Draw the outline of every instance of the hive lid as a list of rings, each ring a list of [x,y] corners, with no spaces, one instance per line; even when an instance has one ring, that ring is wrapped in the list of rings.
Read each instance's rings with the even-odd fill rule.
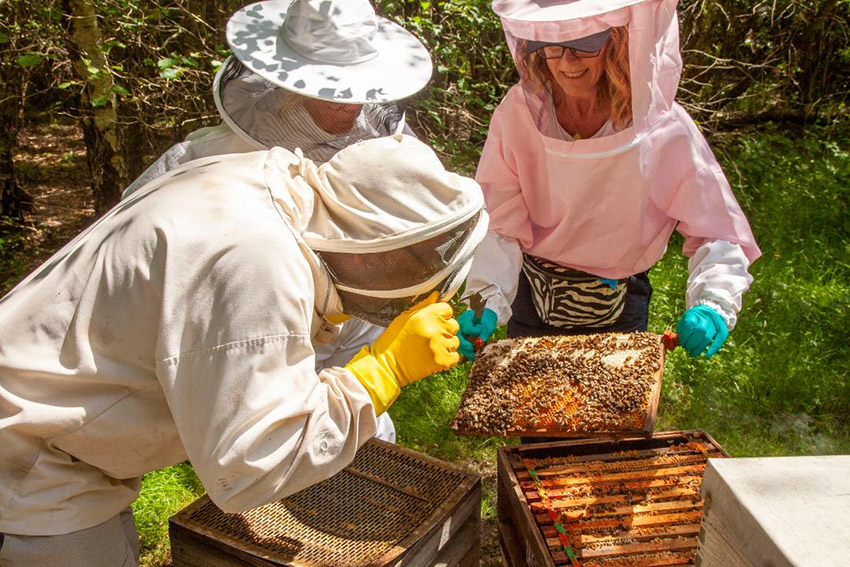
[[[402,554],[480,482],[479,475],[467,472],[455,466],[390,443],[371,439],[359,449],[355,460],[341,472],[327,480],[277,502],[237,514],[224,513],[206,495],[171,518],[171,527],[188,530],[207,539],[209,544],[225,549],[229,548],[281,565],[328,567],[353,567],[384,564]]]
[[[704,520],[706,530],[712,533],[729,534],[729,539],[708,539],[700,551],[706,565],[717,564],[718,544],[735,550],[752,563],[779,567],[845,565],[850,554],[850,455],[830,455],[824,456],[761,457],[709,460],[701,490],[707,501]]]
[[[469,374],[469,382],[452,425],[455,433],[465,435],[581,438],[606,436],[617,437],[638,434],[651,435],[654,428],[661,389],[665,351],[660,335],[647,332],[635,333],[604,333],[589,335],[532,337],[502,340],[490,344],[478,354]]]

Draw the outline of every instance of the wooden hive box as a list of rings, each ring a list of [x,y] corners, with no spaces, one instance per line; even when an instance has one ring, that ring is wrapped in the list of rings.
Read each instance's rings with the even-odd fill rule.
[[[206,495],[173,516],[169,522],[173,567],[218,567],[231,566],[280,567],[366,567],[400,566],[419,567],[445,566],[472,567],[479,563],[481,484],[479,475],[397,445],[372,439],[360,448],[354,461],[337,475],[278,502],[237,514],[223,513]]]
[[[498,503],[499,537],[505,564],[509,567],[551,567],[563,565],[580,565],[584,567],[664,567],[694,565],[703,506],[699,490],[708,458],[729,457],[707,433],[695,430],[657,433],[651,437],[600,438],[505,446],[498,450]]]
[[[709,461],[701,488],[705,503],[697,555],[700,567],[818,567],[850,565],[850,455],[738,458]]]
[[[533,337],[501,340],[488,345],[478,354],[469,374],[469,381],[452,425],[454,432],[462,435],[542,437],[588,437],[606,434],[651,434],[654,428],[661,389],[665,352],[660,334],[643,333],[603,333],[591,335]]]

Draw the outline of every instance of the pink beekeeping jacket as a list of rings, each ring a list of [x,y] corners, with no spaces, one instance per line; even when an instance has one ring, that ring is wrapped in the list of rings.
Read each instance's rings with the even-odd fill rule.
[[[760,254],[750,226],[709,146],[686,111],[674,101],[681,70],[675,0],[532,2],[525,0],[496,0],[492,7],[500,15],[508,42],[516,58],[517,39],[554,42],[582,37],[616,26],[628,26],[634,123],[617,133],[578,140],[566,139],[546,132],[546,124],[552,123],[545,97],[515,84],[494,113],[476,176],[484,192],[490,219],[491,240],[480,248],[467,287],[473,290],[495,283],[501,290],[501,322],[509,317],[509,304],[515,291],[510,283],[519,272],[521,255],[514,249],[605,278],[623,278],[646,270],[661,259],[674,229],[685,236],[684,253],[691,259],[688,304],[707,303],[718,308],[733,326],[742,294],[752,281],[746,269]],[[496,274],[507,265],[511,274]]]

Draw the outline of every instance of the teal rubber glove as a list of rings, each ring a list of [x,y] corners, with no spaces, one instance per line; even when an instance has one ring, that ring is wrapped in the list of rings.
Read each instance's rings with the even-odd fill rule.
[[[467,339],[463,335],[459,330],[457,336],[459,340],[459,344],[457,352],[469,360],[474,361],[475,357],[474,349],[474,345]]]
[[[481,343],[487,341],[496,329],[498,325],[498,318],[495,312],[487,308],[485,308],[479,320],[475,321],[474,313],[472,309],[468,309],[459,315],[457,319],[459,325],[459,329],[457,333],[460,343],[458,348],[458,352],[470,360],[475,360],[475,345],[468,339],[481,339]]]
[[[699,305],[690,308],[685,311],[677,323],[676,330],[679,336],[680,345],[686,350],[691,357],[697,357],[705,351],[705,357],[710,358],[722,347],[729,334],[725,321],[716,310],[705,305]]]
[[[619,283],[617,279],[603,278],[598,278],[598,281],[605,284],[609,286],[610,289],[616,289],[618,284]]]

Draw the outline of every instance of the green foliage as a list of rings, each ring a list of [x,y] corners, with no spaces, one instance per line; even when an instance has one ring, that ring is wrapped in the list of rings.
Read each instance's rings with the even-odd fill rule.
[[[708,120],[732,113],[751,115],[769,113],[812,122],[818,117],[836,117],[846,113],[847,96],[850,91],[850,70],[846,54],[846,38],[850,30],[850,3],[843,0],[779,0],[767,3],[744,0],[730,0],[723,2],[707,2],[703,0],[681,0],[679,7],[684,72],[680,96],[697,115]]]
[[[2,275],[3,281],[18,279],[18,276],[22,276],[21,270],[22,263],[15,253],[19,248],[20,239],[15,235],[3,234],[0,237],[0,275]],[[5,226],[11,224],[14,226],[7,217],[0,217],[0,224]]]
[[[429,86],[411,100],[411,121],[418,134],[429,141],[432,147],[441,155],[448,166],[466,175],[473,174],[487,132],[489,117],[510,86],[517,81],[513,62],[504,39],[500,22],[490,8],[490,0],[453,0],[438,2],[384,0],[376,3],[376,8],[416,35],[427,45],[433,61],[434,75]]]
[[[160,69],[159,76],[165,79],[175,79],[182,76],[190,69],[197,69],[200,67],[199,58],[199,54],[195,53],[189,56],[182,56],[172,53],[169,57],[165,57],[157,61],[157,67]]]
[[[122,127],[133,131],[136,141],[148,142],[144,146],[128,148],[139,160],[138,168],[147,163],[137,153],[158,153],[200,125],[218,121],[211,94],[212,76],[228,53],[223,30],[227,17],[245,3],[235,0],[217,0],[213,2],[197,2],[193,0],[177,0],[165,4],[141,0],[98,0],[96,8],[102,41],[100,51],[107,61],[107,66],[95,67],[88,65],[89,80],[108,72],[122,119]],[[56,65],[55,82],[63,87],[62,91],[53,90],[53,96],[64,111],[75,112],[74,103],[68,101],[70,95],[77,95],[86,86],[83,81],[73,81],[65,52],[61,54],[60,65]],[[25,31],[25,37],[43,37],[54,49],[40,49],[39,54],[52,53],[66,44],[62,31],[54,26],[45,34],[33,30]],[[47,0],[34,0],[40,26],[44,30],[47,21],[62,20],[61,8],[48,8]],[[106,95],[91,102],[96,105],[106,105]]]
[[[55,100],[63,99],[61,93],[49,95],[50,101],[45,101],[43,97],[56,85],[69,77],[69,66],[64,53],[62,30],[56,17],[60,10],[47,0],[32,0],[27,2],[0,2],[0,90],[0,127],[7,136],[14,136],[17,131],[18,114],[12,112],[12,107],[19,107],[31,99],[43,109],[50,107]]]
[[[36,65],[40,62],[41,58],[40,54],[34,53],[28,53],[18,57],[16,61],[19,66],[24,68],[28,67],[32,67]]]
[[[28,265],[25,261],[27,248],[25,238],[25,228],[20,222],[5,216],[0,215],[0,299],[19,281],[25,277]]]

